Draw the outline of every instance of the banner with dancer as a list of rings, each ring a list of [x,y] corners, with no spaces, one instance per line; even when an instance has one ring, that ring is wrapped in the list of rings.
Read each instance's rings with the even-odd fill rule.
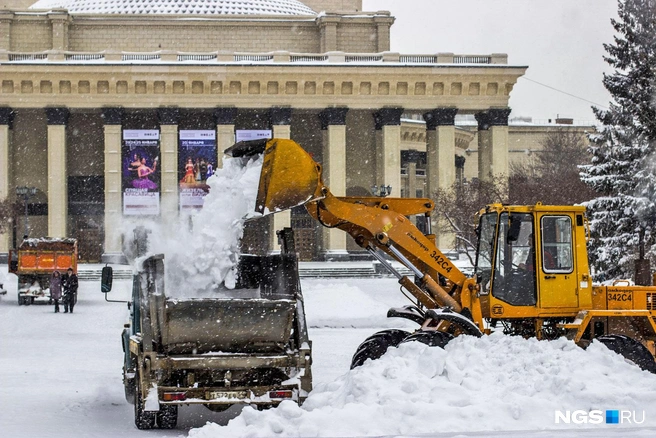
[[[207,179],[212,176],[216,168],[217,153],[216,134],[215,130],[179,130],[178,166],[180,191],[179,192],[180,212],[188,212],[202,208],[204,196],[208,193],[209,187],[206,183]]]
[[[123,215],[160,215],[160,189],[161,175],[159,163],[160,143],[160,130],[131,130],[127,129],[123,131],[122,156]]]

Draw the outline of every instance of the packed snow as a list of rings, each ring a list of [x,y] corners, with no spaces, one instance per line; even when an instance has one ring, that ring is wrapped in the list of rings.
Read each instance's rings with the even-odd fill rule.
[[[386,356],[349,372],[350,359],[360,342],[377,331],[390,327],[390,319],[385,318],[385,308],[406,304],[394,279],[302,280],[310,337],[313,341],[313,372],[315,388],[302,408],[287,404],[262,413],[246,407],[216,414],[200,406],[181,408],[177,430],[138,431],[134,426],[133,407],[124,400],[121,373],[123,354],[119,337],[128,312],[125,304],[105,303],[97,281],[81,281],[75,314],[55,314],[48,305],[16,306],[16,277],[8,274],[5,285],[10,292],[0,300],[0,374],[4,389],[0,398],[0,429],[5,437],[100,437],[189,436],[193,437],[294,436],[504,436],[552,436],[557,428],[559,436],[614,437],[652,436],[656,429],[656,377],[635,367],[600,345],[593,345],[585,351],[564,340],[544,342],[494,335],[479,339],[462,337],[453,341],[443,350],[413,343],[390,349]],[[639,420],[645,411],[645,423],[638,425],[554,424],[555,409],[575,410],[606,409],[636,410]],[[132,282],[117,280],[108,298],[116,300],[127,299]],[[397,327],[412,331],[414,324],[398,320]]]
[[[624,409],[638,412],[637,420],[642,421],[643,411],[652,412],[656,407],[656,377],[626,362],[597,342],[585,351],[564,339],[549,342],[510,337],[497,333],[482,338],[464,336],[451,341],[445,349],[430,347],[418,342],[410,342],[389,350],[385,356],[346,373],[334,381],[318,385],[302,407],[286,402],[276,409],[266,411],[246,410],[224,427],[212,424],[190,432],[189,437],[204,438],[224,436],[257,437],[284,436],[373,436],[429,434],[439,432],[456,432],[553,429],[572,426],[554,423],[556,410]],[[656,426],[656,419],[646,416],[644,425]],[[580,424],[580,428],[599,425]]]
[[[148,247],[149,254],[164,253],[167,278],[167,295],[179,298],[190,297],[197,298],[207,296],[220,287],[234,288],[240,240],[243,236],[244,221],[256,216],[255,205],[262,164],[262,156],[253,159],[225,158],[223,164],[207,181],[211,191],[205,196],[203,209],[190,216],[184,216],[178,221],[166,224],[151,223],[146,226],[151,230]],[[135,223],[127,223],[126,227],[133,227]]]

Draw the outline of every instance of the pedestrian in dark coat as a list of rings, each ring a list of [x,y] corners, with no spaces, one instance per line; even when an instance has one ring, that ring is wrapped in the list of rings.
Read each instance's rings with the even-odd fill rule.
[[[73,309],[75,304],[77,294],[78,286],[78,278],[73,272],[72,268],[68,268],[66,276],[65,274],[62,279],[62,283],[64,291],[64,313],[68,313],[70,308],[70,312],[73,313]]]
[[[62,297],[62,279],[61,275],[59,271],[54,271],[51,275],[49,288],[50,292],[50,298],[54,301],[55,307],[54,312],[59,314],[59,301]]]

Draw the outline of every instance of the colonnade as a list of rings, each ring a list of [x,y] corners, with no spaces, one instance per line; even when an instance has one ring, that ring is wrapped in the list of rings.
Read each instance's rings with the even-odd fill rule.
[[[104,127],[104,213],[105,253],[120,253],[122,246],[119,225],[122,219],[121,152],[123,127],[126,109],[118,107],[104,107],[101,114]],[[48,235],[54,237],[66,237],[68,216],[67,207],[68,194],[67,189],[66,126],[70,110],[62,107],[45,108],[47,123],[47,167]],[[436,108],[423,114],[426,123],[427,183],[428,196],[439,188],[448,188],[454,183],[456,176],[455,159],[455,118],[458,108]],[[376,133],[375,158],[375,184],[392,186],[391,196],[400,196],[401,180],[401,116],[405,109],[396,107],[385,107],[372,111]],[[318,112],[322,133],[323,178],[336,196],[345,196],[347,188],[347,172],[351,165],[347,160],[347,116],[349,109],[345,107],[330,107]],[[179,208],[178,147],[180,107],[162,107],[157,109],[160,133],[161,183],[160,215],[164,221],[177,217]],[[486,181],[508,173],[508,108],[486,109],[475,114],[478,123],[479,179]],[[11,155],[13,110],[7,107],[0,108],[0,199],[11,197],[14,184]],[[217,167],[221,167],[223,151],[234,143],[235,121],[241,109],[234,107],[218,107],[213,110],[216,131],[217,155]],[[342,259],[348,257],[345,232],[323,229],[321,239],[325,259]],[[275,138],[292,138],[292,107],[273,107],[268,110],[269,124]],[[279,212],[273,216],[269,247],[273,252],[279,248],[274,230],[290,225],[290,212]],[[10,247],[10,233],[0,234],[0,253],[6,253]]]

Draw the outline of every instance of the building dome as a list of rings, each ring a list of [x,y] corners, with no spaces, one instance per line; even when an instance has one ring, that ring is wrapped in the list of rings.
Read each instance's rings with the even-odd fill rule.
[[[317,15],[314,11],[299,1],[295,0],[39,0],[29,8],[34,9],[46,9],[61,8],[66,9],[71,13],[106,14],[169,14],[178,15],[182,14],[189,15]]]

